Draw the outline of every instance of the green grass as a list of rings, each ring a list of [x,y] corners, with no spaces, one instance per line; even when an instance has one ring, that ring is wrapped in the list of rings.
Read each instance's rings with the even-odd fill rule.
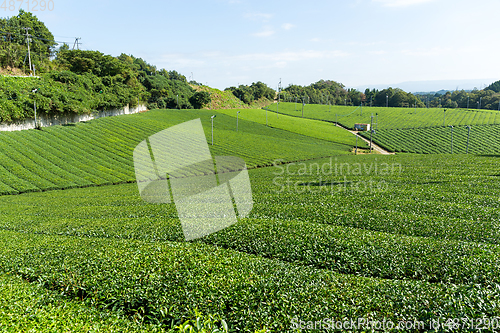
[[[0,197],[1,221],[0,244],[2,248],[0,270],[22,276],[51,290],[58,290],[67,299],[81,299],[86,306],[109,309],[165,325],[177,325],[190,315],[188,309],[193,308],[225,318],[233,329],[254,330],[265,327],[281,331],[290,327],[295,317],[304,319],[371,317],[378,320],[412,318],[428,322],[430,318],[500,316],[497,305],[500,267],[498,262],[500,237],[498,231],[500,184],[497,159],[477,156],[351,156],[332,158],[333,174],[328,174],[329,159],[249,170],[255,204],[250,216],[232,227],[194,242],[184,243],[174,204],[153,205],[140,200],[135,183]]]
[[[374,128],[379,129],[396,129],[430,127],[449,125],[457,126],[476,125],[483,125],[500,124],[500,112],[488,110],[447,109],[445,113],[443,108],[392,108],[377,107],[335,106],[309,104],[304,106],[304,117],[312,119],[325,120],[331,122],[337,122],[347,128],[353,129],[355,123],[371,123],[371,115],[373,115]],[[299,117],[302,117],[302,104],[288,103],[282,102],[279,106],[278,112]],[[271,110],[276,111],[278,105],[276,103],[267,107]]]
[[[266,124],[271,127],[284,130],[290,132],[299,134],[332,142],[344,144],[352,147],[357,143],[354,135],[332,124],[327,122],[309,119],[301,119],[285,115],[280,115],[262,110],[250,109],[252,110],[238,109],[233,110],[221,110],[218,112],[235,117],[238,111],[238,121],[245,120],[261,124]],[[238,124],[240,131],[251,131],[251,128],[246,128],[242,125]],[[366,142],[360,142],[360,147],[367,147]]]
[[[249,168],[270,165],[276,159],[291,161],[345,154],[349,154],[353,144],[353,137],[327,124],[319,124],[322,131],[331,131],[326,135],[308,136],[293,118],[293,126],[282,129],[269,127],[247,120],[240,120],[241,131],[236,132],[234,119],[224,113],[206,110],[156,110],[145,113],[120,117],[102,118],[69,126],[57,126],[34,130],[0,133],[0,181],[0,194],[13,194],[25,192],[133,182],[135,178],[132,154],[136,145],[154,133],[189,120],[201,118],[208,142],[211,143],[211,129],[210,116],[217,113],[214,126],[214,145],[209,147],[214,155],[235,155],[243,158]]]
[[[373,141],[379,145],[390,151],[426,154],[436,154],[451,153],[453,149],[453,154],[485,154],[496,155],[500,154],[500,125],[478,125],[471,127],[469,135],[467,126],[455,126],[453,129],[453,148],[452,146],[452,135],[450,127],[440,127],[405,129],[381,130],[376,131],[372,136]],[[365,138],[369,138],[369,133],[361,133]],[[467,142],[469,138],[469,145],[467,149]]]

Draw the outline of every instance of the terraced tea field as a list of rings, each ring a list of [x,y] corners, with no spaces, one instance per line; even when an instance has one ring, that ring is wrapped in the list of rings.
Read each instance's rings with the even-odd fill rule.
[[[236,110],[217,111],[214,154],[240,156],[253,168],[249,170],[254,205],[250,215],[228,228],[194,241],[185,242],[175,204],[151,204],[142,200],[133,179],[132,149],[144,138],[167,127],[200,117],[210,143],[210,113],[159,111],[133,116],[114,117],[79,125],[0,135],[5,151],[15,144],[26,149],[14,149],[4,156],[61,190],[40,191],[42,184],[38,178],[18,177],[31,187],[24,194],[0,196],[0,293],[6,300],[0,323],[14,331],[40,330],[53,331],[163,331],[188,322],[196,327],[196,320],[235,332],[286,331],[320,321],[327,326],[348,320],[382,321],[405,325],[404,331],[428,331],[439,322],[441,331],[481,327],[492,332],[499,328],[500,256],[499,212],[500,180],[498,173],[500,163],[496,157],[465,155],[351,155],[353,136],[328,123],[267,114],[269,128],[263,110],[240,110],[236,132]],[[34,173],[44,160],[62,168],[48,170],[59,178]]]
[[[406,129],[379,130],[372,134],[372,138],[373,142],[390,151],[426,154],[441,154],[445,153],[464,154],[468,153],[475,154],[479,154],[496,155],[500,154],[500,125],[480,125],[478,126],[470,126],[470,132],[468,126],[457,126],[453,127],[453,133],[451,127],[437,127]],[[365,132],[361,134],[366,138],[370,137],[369,133]]]
[[[81,187],[95,185],[106,185],[135,181],[132,156],[134,148],[143,140],[153,134],[175,124],[194,119],[201,118],[208,143],[211,143],[211,129],[210,116],[215,114],[208,110],[188,111],[164,111],[159,110],[141,114],[124,117],[115,117],[103,118],[70,126],[58,126],[36,130],[0,133],[0,194],[14,194],[23,192]],[[217,116],[214,127],[214,145],[210,147],[214,155],[231,155],[245,158],[248,167],[252,168],[260,166],[271,165],[275,158],[281,158],[285,161],[316,158],[349,153],[355,141],[354,136],[332,125],[327,125],[322,133],[308,136],[297,134],[297,128],[289,125],[284,118],[280,128],[270,128],[257,123],[244,120],[239,121],[240,130],[236,133],[236,124],[233,118],[221,113],[214,112]]]
[[[355,123],[370,123],[372,113],[373,115],[374,128],[379,129],[397,129],[445,126],[451,125],[455,126],[500,124],[500,112],[496,111],[486,110],[447,109],[441,108],[400,108],[392,107],[388,108],[378,107],[333,106],[323,105],[312,105],[304,105],[304,117],[312,119],[323,120],[330,122],[337,122],[346,128],[353,129]],[[280,103],[278,109],[279,113],[302,117],[302,105],[299,103]],[[267,107],[271,110],[276,111],[278,105],[276,103]]]
[[[329,123],[338,121],[338,123],[347,128],[353,129],[355,123],[370,123],[372,114],[374,114],[372,139],[374,143],[391,152],[401,152],[425,154],[439,154],[452,152],[452,136],[450,126],[453,126],[453,153],[500,154],[500,115],[499,111],[451,109],[446,110],[434,108],[429,109],[362,107],[364,108],[354,107],[315,105],[305,105],[303,117],[322,120]],[[295,103],[280,103],[279,112],[302,118],[302,112],[299,103],[296,110]],[[370,139],[370,132],[361,132],[362,137]],[[273,104],[268,109],[276,110],[277,105]],[[467,126],[471,127],[470,135]],[[467,141],[469,141],[469,145],[467,149]]]

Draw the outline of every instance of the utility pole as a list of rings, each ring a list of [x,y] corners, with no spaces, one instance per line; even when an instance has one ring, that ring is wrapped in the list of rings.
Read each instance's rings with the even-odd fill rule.
[[[32,29],[28,27],[26,27],[22,28],[26,31],[26,35],[28,50],[29,67],[30,77],[31,75],[32,67],[31,63],[30,50],[30,41],[29,39],[30,35],[28,34],[28,30]]]
[[[281,77],[278,85],[278,97],[277,112],[277,119],[279,116],[279,110],[278,112],[279,108],[280,98],[281,82]]]
[[[79,40],[81,40],[81,38],[79,38],[75,37],[75,41],[73,46],[73,50],[75,49],[75,45],[78,51],[79,49]]]

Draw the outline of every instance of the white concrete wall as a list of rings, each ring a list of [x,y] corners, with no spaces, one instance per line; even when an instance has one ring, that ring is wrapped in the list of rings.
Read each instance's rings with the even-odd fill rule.
[[[134,108],[130,108],[127,104],[124,108],[104,111],[97,111],[90,114],[85,114],[77,115],[79,114],[63,115],[52,115],[48,116],[43,114],[37,115],[38,124],[43,127],[73,123],[104,117],[138,113],[147,110],[146,105],[139,105]],[[0,131],[15,131],[35,128],[35,120],[32,118],[17,122],[0,124]]]

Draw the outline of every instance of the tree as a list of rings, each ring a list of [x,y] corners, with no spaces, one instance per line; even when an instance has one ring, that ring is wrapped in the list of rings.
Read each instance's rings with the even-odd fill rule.
[[[30,40],[30,49],[33,53],[35,55],[45,59],[48,59],[53,53],[57,44],[54,40],[54,37],[43,22],[39,21],[37,17],[31,13],[20,9],[19,14],[8,19],[3,19],[0,23],[0,29],[6,33],[3,38],[5,42],[15,43],[21,45],[27,45],[26,36],[26,30],[23,28],[29,28],[28,32],[32,37]]]
[[[211,97],[209,92],[203,91],[199,91],[195,93],[189,98],[189,101],[194,108],[196,109],[200,109],[205,105],[211,102]]]

